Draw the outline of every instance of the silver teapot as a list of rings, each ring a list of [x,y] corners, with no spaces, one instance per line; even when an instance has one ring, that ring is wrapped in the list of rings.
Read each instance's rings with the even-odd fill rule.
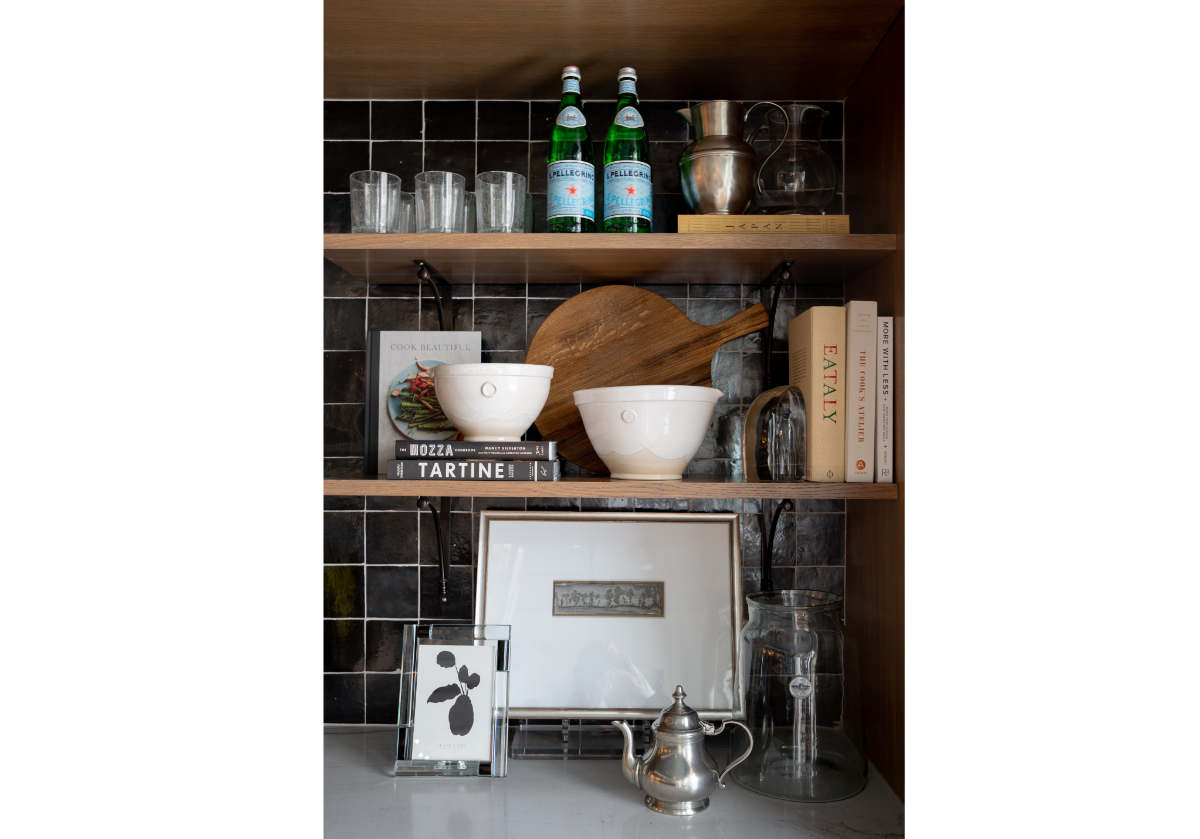
[[[611,722],[623,732],[622,773],[629,782],[647,793],[644,800],[647,807],[659,813],[675,815],[691,815],[700,812],[709,806],[709,797],[716,787],[724,788],[723,777],[749,756],[753,748],[753,736],[745,725],[735,720],[722,721],[719,727],[700,720],[698,713],[682,701],[686,695],[681,685],[677,685],[673,693],[674,703],[662,711],[652,725],[654,740],[652,747],[639,758],[634,757],[632,729],[626,721]],[[704,737],[721,733],[729,723],[743,727],[751,741],[751,745],[719,774],[704,745]]]

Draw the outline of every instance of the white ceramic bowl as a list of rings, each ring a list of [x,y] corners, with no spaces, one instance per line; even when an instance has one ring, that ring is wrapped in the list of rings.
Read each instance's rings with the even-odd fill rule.
[[[446,415],[467,441],[518,441],[539,414],[548,396],[554,367],[541,365],[492,363],[473,364],[443,364],[432,369],[438,399]]]
[[[697,451],[707,430],[716,402],[724,395],[718,388],[675,385],[653,385],[586,389],[573,392],[574,401],[581,413],[589,441],[614,478],[654,480],[681,479],[684,470]]]

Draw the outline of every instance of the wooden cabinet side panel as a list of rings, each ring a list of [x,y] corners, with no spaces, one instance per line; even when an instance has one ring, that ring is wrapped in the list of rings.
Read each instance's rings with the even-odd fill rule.
[[[847,180],[847,201],[855,232],[885,230],[899,234],[896,254],[846,281],[846,299],[873,299],[879,302],[879,313],[895,315],[894,356],[895,473],[899,499],[878,504],[847,501],[846,573],[846,619],[848,639],[848,689],[859,698],[863,740],[868,756],[900,797],[904,794],[904,493],[905,466],[904,421],[904,167],[904,30],[902,12],[849,92],[846,103]]]

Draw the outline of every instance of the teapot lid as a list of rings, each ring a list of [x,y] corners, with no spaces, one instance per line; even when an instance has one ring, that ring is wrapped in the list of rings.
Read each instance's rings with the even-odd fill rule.
[[[662,711],[652,727],[657,730],[674,731],[680,732],[700,730],[702,726],[697,712],[682,701],[687,696],[681,685],[676,685],[673,695],[675,700],[673,704]]]

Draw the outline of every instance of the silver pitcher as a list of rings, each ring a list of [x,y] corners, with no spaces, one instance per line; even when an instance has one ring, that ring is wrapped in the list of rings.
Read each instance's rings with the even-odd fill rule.
[[[696,214],[738,214],[746,210],[755,194],[755,152],[743,135],[745,118],[741,103],[728,100],[709,100],[676,111],[690,122],[695,139],[685,149],[679,161],[682,191],[690,208]]]
[[[686,695],[681,685],[677,685],[673,693],[674,703],[662,711],[652,725],[654,740],[651,748],[639,758],[634,757],[632,729],[626,721],[612,721],[623,733],[622,773],[629,782],[647,793],[644,800],[647,807],[659,813],[675,815],[690,815],[703,811],[709,804],[709,797],[716,787],[725,788],[723,777],[749,756],[753,748],[753,736],[745,725],[735,720],[722,721],[719,727],[700,720],[698,713],[682,701]],[[707,736],[721,733],[729,723],[743,727],[751,741],[750,746],[720,774],[705,747],[704,740]]]

